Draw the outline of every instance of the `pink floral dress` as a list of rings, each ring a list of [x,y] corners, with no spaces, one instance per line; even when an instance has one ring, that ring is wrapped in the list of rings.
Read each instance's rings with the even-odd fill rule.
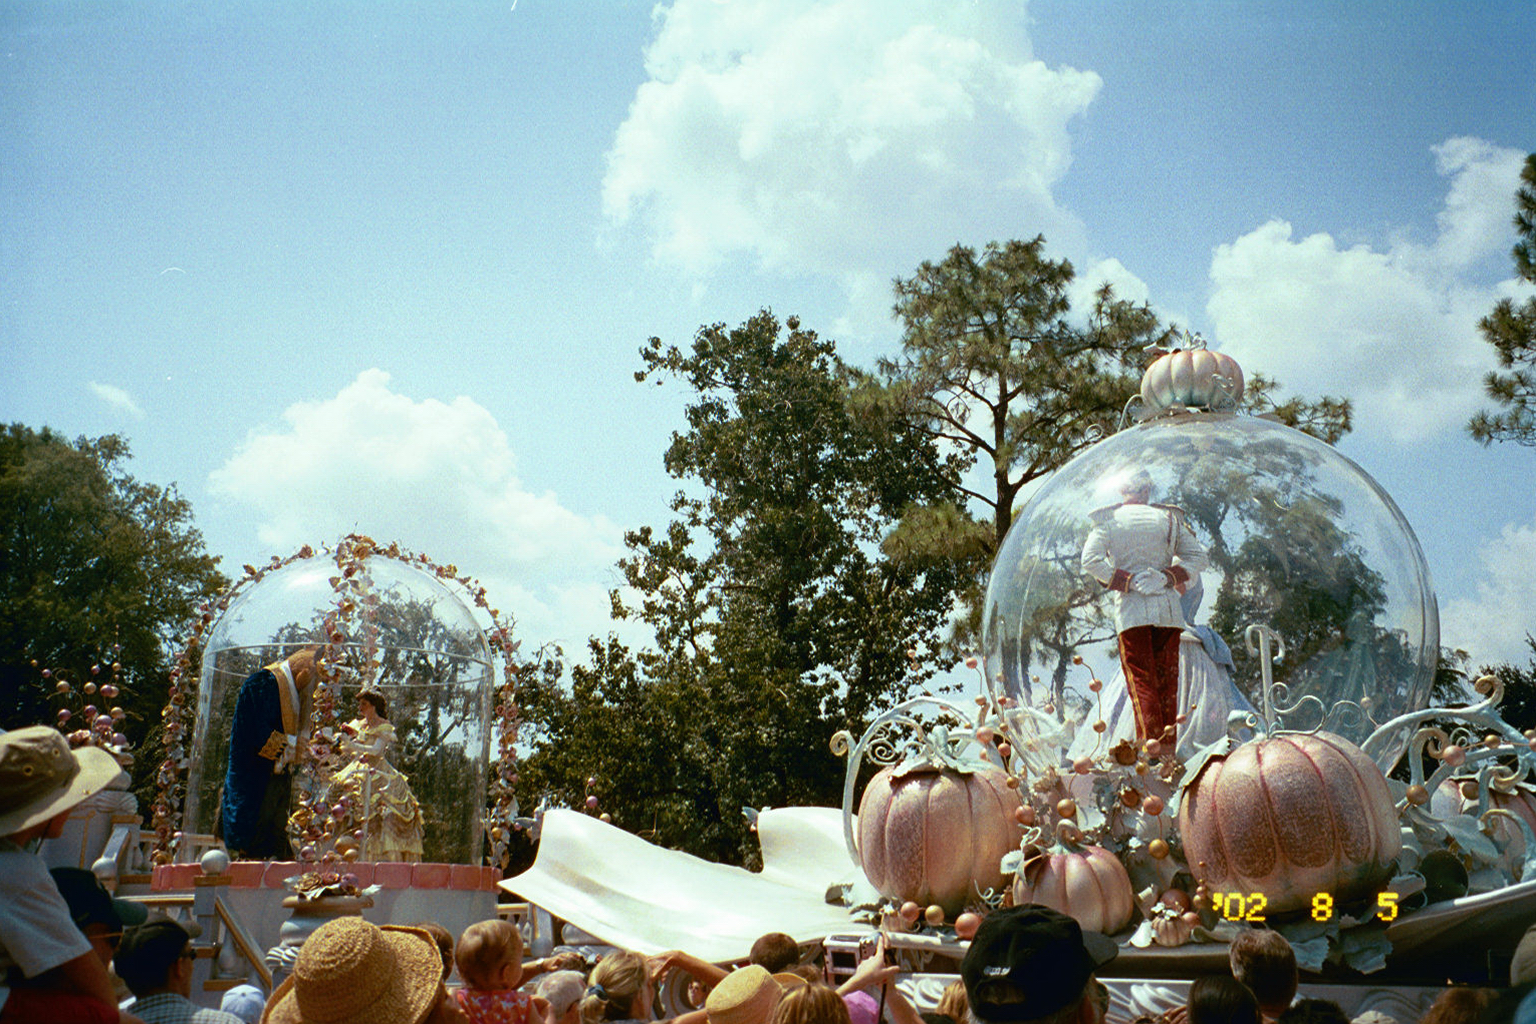
[[[460,988],[455,993],[458,1003],[472,1024],[535,1024],[532,996],[520,991],[511,989],[485,991]]]

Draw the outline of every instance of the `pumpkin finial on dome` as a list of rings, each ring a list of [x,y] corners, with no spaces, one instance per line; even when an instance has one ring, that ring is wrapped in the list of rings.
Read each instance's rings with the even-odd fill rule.
[[[1240,366],[1230,356],[1207,350],[1203,337],[1186,331],[1182,332],[1182,346],[1171,350],[1152,347],[1151,351],[1160,353],[1144,373],[1140,390],[1144,406],[1141,418],[1150,419],[1169,411],[1197,410],[1220,411],[1234,409],[1243,395],[1244,379]]]

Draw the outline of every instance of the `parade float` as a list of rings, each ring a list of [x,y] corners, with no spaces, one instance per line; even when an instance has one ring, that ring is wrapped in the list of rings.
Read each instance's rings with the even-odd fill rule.
[[[1500,719],[1501,686],[1491,675],[1468,682],[1463,705],[1429,706],[1439,644],[1436,602],[1420,546],[1395,503],[1361,468],[1323,442],[1270,418],[1240,412],[1241,368],[1197,345],[1158,357],[1127,412],[1136,422],[1095,443],[1056,472],[1019,513],[995,561],[983,611],[982,694],[973,708],[926,698],[896,707],[840,746],[850,751],[844,807],[847,846],[882,899],[871,906],[921,971],[953,959],[982,914],[1007,903],[1042,902],[1123,943],[1111,972],[1117,1017],[1160,1012],[1183,1000],[1179,980],[1226,969],[1226,944],[1239,928],[1273,927],[1292,942],[1308,989],[1323,984],[1352,1013],[1371,1006],[1402,1020],[1447,981],[1505,985],[1512,947],[1536,917],[1534,740]],[[1165,685],[1127,637],[1155,617],[1145,606],[1165,598],[1183,618]],[[1162,556],[1141,562],[1123,510],[1159,524]],[[1145,721],[1153,683],[1176,693],[1176,720],[1168,733]]]
[[[1447,981],[1504,985],[1514,944],[1536,917],[1536,741],[1499,718],[1500,684],[1490,676],[1467,681],[1463,701],[1430,702],[1440,643],[1433,585],[1416,538],[1395,503],[1361,468],[1325,443],[1269,417],[1240,411],[1241,368],[1196,344],[1156,359],[1120,427],[1056,471],[1018,514],[994,565],[986,597],[975,703],[924,697],[886,710],[860,735],[831,738],[847,759],[843,808],[782,808],[757,815],[764,870],[753,873],[657,848],[580,808],[547,811],[532,867],[498,882],[515,836],[516,645],[480,586],[453,567],[357,536],[256,568],[194,621],[172,677],[149,828],[115,805],[98,871],[200,925],[206,987],[279,976],[307,931],[330,913],[362,913],[381,923],[437,920],[454,930],[498,912],[496,896],[531,903],[529,949],[540,956],[562,939],[594,955],[610,944],[652,953],[680,947],[719,963],[743,960],[757,935],[782,930],[846,974],[884,931],[919,1005],[935,1003],[982,916],[1009,903],[1044,902],[1122,944],[1108,974],[1116,1022],[1181,1005],[1189,979],[1226,969],[1228,941],[1244,927],[1279,929],[1295,948],[1307,993],[1413,1020]],[[256,671],[312,650],[315,668],[307,757],[295,763],[287,835],[293,857],[233,861],[214,835],[240,691]],[[391,707],[392,745],[363,744],[382,727],[359,706],[370,693]],[[85,730],[104,743],[117,736],[99,710]],[[686,1008],[686,984],[670,980],[662,1005]],[[1165,556],[1145,559],[1148,536]]]
[[[156,758],[155,793],[145,824],[127,791],[106,795],[112,805],[79,809],[78,843],[55,849],[55,858],[89,867],[122,894],[183,920],[199,938],[198,991],[215,999],[219,990],[249,980],[270,988],[290,966],[305,935],[331,916],[359,913],[379,923],[440,922],[456,931],[498,914],[498,883],[516,833],[515,771],[517,643],[481,585],[453,566],[354,534],[325,549],[306,547],[260,567],[247,566],[239,584],[198,610],[176,655],[155,748],[137,754]],[[232,767],[251,682],[268,670],[293,678],[286,668],[304,662],[302,715],[284,699],[279,729],[256,759],[259,791],[281,778],[260,858],[242,858],[233,842],[226,848],[230,784],[244,784]],[[105,742],[123,739],[106,724],[91,724]]]

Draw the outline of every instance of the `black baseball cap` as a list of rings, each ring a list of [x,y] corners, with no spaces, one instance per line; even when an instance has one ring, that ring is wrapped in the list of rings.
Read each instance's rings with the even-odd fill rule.
[[[67,903],[72,920],[82,931],[89,923],[107,924],[118,928],[133,927],[144,923],[148,916],[147,908],[136,902],[114,898],[91,871],[72,867],[57,867],[49,871],[57,888]]]
[[[1110,938],[1095,932],[1084,932],[1075,919],[1035,903],[994,911],[981,922],[959,967],[973,1015],[987,1024],[1037,1020],[1062,1010],[1081,995],[1094,971],[1115,958],[1119,948]]]

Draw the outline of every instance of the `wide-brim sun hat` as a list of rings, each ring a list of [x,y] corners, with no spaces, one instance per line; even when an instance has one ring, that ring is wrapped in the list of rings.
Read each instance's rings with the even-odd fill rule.
[[[295,962],[292,974],[275,990],[261,1019],[262,1024],[418,1024],[436,1004],[441,986],[442,960],[431,935],[419,929],[391,926],[380,928],[358,917],[343,917],[327,922],[306,939]]]
[[[110,753],[93,746],[72,750],[63,734],[49,726],[36,725],[24,727],[0,734],[0,836],[11,835],[42,823],[64,812],[105,787],[123,772]]]
[[[762,965],[750,965],[728,974],[707,994],[705,1007],[710,1024],[766,1024],[781,1000],[785,989]]]

